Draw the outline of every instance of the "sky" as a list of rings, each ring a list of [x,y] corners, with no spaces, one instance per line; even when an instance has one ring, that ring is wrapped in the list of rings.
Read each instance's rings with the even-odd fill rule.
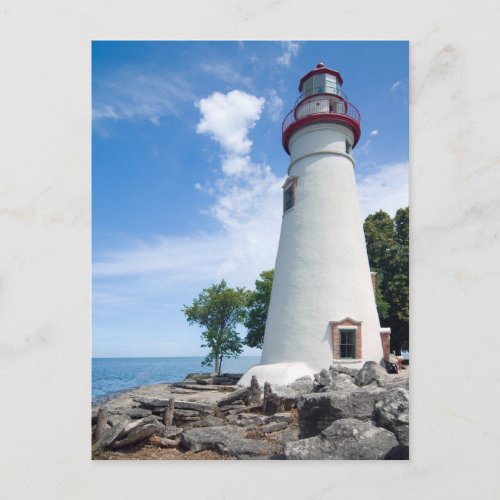
[[[281,146],[281,122],[299,97],[298,86],[301,77],[321,62],[342,74],[345,95],[361,112],[362,137],[354,150],[359,201],[363,217],[382,208],[393,216],[397,209],[408,205],[408,42],[233,41],[223,42],[104,42],[92,43],[92,173],[93,357],[201,356],[207,354],[201,346],[200,327],[188,326],[182,311],[205,288],[224,278],[230,287],[243,286],[251,290],[261,271],[274,268],[282,216],[282,188],[290,158]],[[259,355],[261,350],[245,348],[244,355]]]

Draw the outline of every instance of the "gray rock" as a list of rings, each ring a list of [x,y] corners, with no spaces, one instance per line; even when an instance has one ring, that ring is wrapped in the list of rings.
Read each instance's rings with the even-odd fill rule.
[[[239,459],[247,459],[259,457],[264,457],[276,454],[282,452],[282,446],[277,443],[273,443],[265,441],[260,441],[243,438],[226,441],[228,442],[215,443],[214,450],[224,456],[233,456]]]
[[[175,409],[192,410],[199,411],[207,413],[214,413],[215,406],[208,404],[196,402],[175,400]]]
[[[340,373],[348,375],[353,378],[355,378],[359,371],[359,369],[352,368],[339,364],[333,364],[330,369],[330,373],[332,377],[332,379],[335,375]]]
[[[125,437],[128,434],[135,429],[148,424],[155,423],[159,423],[158,417],[151,415],[141,419],[126,423],[122,431],[118,437],[121,438]]]
[[[146,396],[139,396],[132,399],[136,402],[140,403],[144,407],[150,410],[158,411],[163,408],[169,405],[169,399],[167,398],[164,399]],[[209,412],[213,412],[215,406],[207,404],[196,402],[177,400],[175,400],[175,409],[195,410],[200,411]]]
[[[245,396],[249,389],[245,387],[232,392],[227,396],[220,399],[216,404],[220,407],[231,404],[232,403],[236,401],[240,400]]]
[[[196,379],[196,383],[202,385],[212,385],[213,383],[213,378],[198,378],[200,379]]]
[[[286,430],[279,432],[275,435],[275,439],[279,442],[284,444],[285,443],[299,440],[299,430],[296,428],[287,428]]]
[[[237,381],[240,379],[235,380],[234,378],[227,376],[219,376],[213,378],[213,384],[218,385],[224,385],[226,384],[231,385],[238,382]]]
[[[196,382],[198,381],[192,381],[191,383],[181,382],[173,384],[170,390],[171,394],[193,394],[193,392],[208,391],[218,390],[218,387],[213,385],[201,385]]]
[[[395,433],[396,437],[400,445],[406,449],[407,451],[409,448],[409,425],[401,425],[397,427],[396,426]]]
[[[377,387],[368,387],[364,388],[357,388],[352,391],[337,391],[317,393],[297,397],[297,406],[299,413],[298,421],[300,429],[300,438],[306,438],[317,435],[334,421],[347,418],[353,418],[367,421],[371,419],[374,403],[377,397],[385,390]]]
[[[358,387],[354,383],[353,378],[348,375],[342,373],[338,373],[335,377],[333,377],[331,382],[328,386],[321,388],[319,392],[324,392],[348,390],[352,391]]]
[[[261,430],[264,433],[270,433],[280,431],[285,429],[288,427],[288,423],[283,421],[279,422],[272,422],[262,427]]]
[[[212,378],[215,374],[204,372],[197,372],[193,373],[190,373],[185,377],[184,381],[189,380],[193,380],[197,381],[199,379],[203,379]]]
[[[96,424],[97,422],[97,416],[99,411],[99,407],[94,407],[96,408],[92,408],[91,417],[91,422],[92,424]]]
[[[390,390],[398,388],[402,388],[408,390],[409,390],[409,381],[408,377],[389,375],[388,376],[388,380],[382,383],[381,386],[387,390]]]
[[[200,451],[209,449],[214,450],[216,444],[221,444],[226,445],[232,441],[242,439],[243,430],[239,427],[231,425],[226,426],[198,428],[185,431],[182,436],[182,443],[185,448],[194,451]]]
[[[193,394],[193,390],[203,390],[207,387],[205,386],[201,386],[193,384],[178,383],[178,384],[173,384],[171,388],[170,387],[170,392],[173,394]],[[183,384],[183,387],[178,387],[179,384]]]
[[[113,427],[123,422],[123,423],[128,424],[132,418],[128,415],[124,414],[119,414],[117,415],[109,415],[108,418],[108,423]]]
[[[166,426],[163,432],[163,437],[166,438],[170,439],[174,439],[182,434],[184,430],[183,428],[175,426]]]
[[[120,448],[141,442],[156,434],[160,436],[164,433],[164,426],[158,422],[145,424],[133,429],[126,437],[117,441],[112,444],[112,448],[116,449]]]
[[[250,412],[250,408],[245,405],[232,405],[230,406],[225,408],[229,414],[235,414],[246,413]]]
[[[355,384],[359,386],[364,386],[376,382],[377,385],[381,386],[389,380],[389,376],[384,368],[383,368],[377,363],[373,361],[367,361],[359,371],[355,378]]]
[[[311,377],[307,376],[298,379],[289,385],[298,395],[305,394],[312,392],[313,388],[313,381]]]
[[[262,408],[263,413],[270,415],[283,411],[290,408],[285,408],[285,401],[280,398],[276,393],[274,393],[270,383],[266,381],[264,384],[264,388]]]
[[[314,374],[314,380],[321,386],[329,386],[332,381],[332,379],[330,373],[325,369],[321,369],[320,373]]]
[[[333,423],[317,436],[285,444],[285,455],[287,459],[300,460],[312,459],[321,460],[377,460],[384,459],[398,444],[394,434],[387,430],[373,425],[369,422],[365,422],[355,419],[342,419]]]
[[[201,420],[201,417],[199,412],[192,410],[175,410],[174,413],[174,419],[173,419],[176,424],[181,423],[192,422],[196,422]]]
[[[109,447],[118,437],[122,432],[126,425],[126,423],[122,421],[122,422],[113,427],[106,429],[98,441],[95,443],[94,448],[96,451],[105,449]]]
[[[150,407],[150,411],[155,415],[163,417],[165,410],[166,407]]]
[[[281,398],[287,398],[294,399],[297,395],[296,391],[292,388],[287,386],[279,385],[271,385],[272,391],[276,394]]]
[[[262,415],[250,413],[239,413],[237,421],[236,419],[236,424],[244,427],[260,425],[267,423],[269,421],[269,417]]]
[[[295,406],[295,399],[299,394],[291,387],[279,385],[271,385],[272,392],[278,396],[280,401],[280,405],[283,410],[289,410]]]
[[[201,420],[194,422],[192,426],[195,427],[213,427],[220,426],[224,425],[224,420],[221,418],[213,416],[209,416]]]
[[[247,393],[243,397],[243,401],[247,406],[251,406],[260,405],[262,401],[263,395],[262,390],[255,375],[252,375],[251,381],[249,389]]]
[[[232,425],[237,425],[238,420],[239,422],[239,418],[238,414],[230,414],[226,416],[226,422]]]
[[[123,415],[127,415],[133,419],[141,419],[145,417],[152,415],[152,411],[148,409],[138,408],[129,408],[129,409],[124,410]]]
[[[165,407],[169,405],[169,398],[159,398],[147,396],[138,396],[133,398],[133,402],[134,401],[139,403],[146,408]]]
[[[372,417],[376,424],[389,430],[395,433],[397,439],[402,448],[403,458],[408,458],[409,450],[409,393],[407,389],[401,387],[397,387],[379,396],[375,402]]]
[[[198,419],[200,415],[198,411],[192,410],[175,410],[174,413],[174,419],[181,419],[191,417],[198,417]]]
[[[284,422],[288,423],[292,422],[292,415],[289,413],[284,412],[282,413],[277,413],[271,416],[270,418],[270,422]]]
[[[386,392],[377,397],[374,405],[372,418],[378,426],[384,427],[390,431],[395,432],[397,427],[409,424],[409,394],[407,390],[402,387]]]

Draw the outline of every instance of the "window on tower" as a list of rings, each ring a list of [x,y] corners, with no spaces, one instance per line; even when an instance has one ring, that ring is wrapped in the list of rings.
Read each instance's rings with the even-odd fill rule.
[[[339,329],[340,337],[340,358],[355,358],[355,343],[356,329]]]
[[[336,360],[358,360],[362,359],[362,335],[361,331],[363,322],[347,317],[340,321],[332,321],[332,337],[333,359]]]
[[[293,207],[294,202],[293,197],[293,184],[289,184],[291,185],[285,189],[284,192],[284,213],[288,210]]]
[[[352,152],[352,147],[350,143],[346,139],[345,147],[346,145],[346,152],[347,154],[351,154]]]
[[[296,190],[297,184],[297,177],[292,177],[287,180],[283,187],[283,212],[285,213],[289,210],[294,207],[295,203]]]

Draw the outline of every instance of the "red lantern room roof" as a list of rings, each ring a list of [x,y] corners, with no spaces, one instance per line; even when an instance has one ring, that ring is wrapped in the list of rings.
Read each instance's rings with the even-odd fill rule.
[[[339,72],[326,67],[322,62],[317,64],[316,68],[312,70],[302,77],[300,81],[298,90],[302,93],[303,83],[312,76],[318,74],[322,74],[326,73],[336,77],[338,82],[342,87],[343,80]]]

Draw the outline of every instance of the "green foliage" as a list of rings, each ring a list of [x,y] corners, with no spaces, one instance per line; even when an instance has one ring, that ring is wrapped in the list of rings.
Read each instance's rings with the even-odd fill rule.
[[[378,311],[383,326],[391,326],[391,351],[409,350],[409,207],[399,209],[393,219],[385,212],[381,210],[365,218],[364,227],[367,249],[371,269],[377,272],[377,289],[376,294]]]
[[[242,341],[235,329],[237,324],[242,323],[245,317],[245,309],[250,293],[243,288],[232,289],[228,287],[224,279],[221,282],[203,290],[190,306],[184,305],[183,311],[189,324],[196,324],[204,328],[201,334],[203,342],[202,347],[207,347],[209,352],[202,364],[206,365],[215,364],[215,372],[220,375],[223,357],[238,357],[242,351]]]
[[[274,274],[274,270],[269,270],[261,272],[260,279],[255,280],[255,291],[249,293],[250,295],[247,310],[247,315],[244,324],[248,331],[245,340],[245,344],[251,347],[263,348],[263,344],[265,328],[268,312]]]

